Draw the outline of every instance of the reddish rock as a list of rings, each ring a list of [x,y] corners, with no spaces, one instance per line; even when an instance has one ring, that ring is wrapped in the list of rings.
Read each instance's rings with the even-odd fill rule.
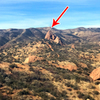
[[[90,76],[93,80],[94,81],[98,79],[100,79],[100,67],[95,69],[91,72]]]
[[[77,70],[77,68],[76,64],[75,64],[71,62],[67,62],[67,63],[63,65],[63,64],[56,65],[56,67],[57,67],[70,70],[70,71]]]
[[[73,44],[72,43],[71,48],[75,49],[75,45]]]
[[[59,37],[57,36],[55,40],[53,41],[56,42],[58,45],[58,43],[62,45],[62,43]]]
[[[81,63],[80,61],[79,65],[84,68],[88,68],[86,64],[85,63]]]
[[[38,60],[43,60],[43,58],[41,57],[34,56],[30,56],[27,58],[25,58],[27,59],[23,62],[26,63],[34,62]]]
[[[55,40],[56,36],[54,35],[52,35],[52,39]]]
[[[59,37],[54,34],[53,33],[51,30],[49,30],[46,35],[45,38],[45,39],[50,40],[58,44],[58,43],[62,45],[62,42]]]
[[[62,67],[65,69],[67,69],[71,71],[73,70],[77,70],[77,66],[74,64],[70,64],[72,63],[68,64],[69,65]]]
[[[52,37],[53,34],[51,30],[49,30],[46,35],[45,38],[45,39],[49,39],[48,40],[52,39],[53,35]]]

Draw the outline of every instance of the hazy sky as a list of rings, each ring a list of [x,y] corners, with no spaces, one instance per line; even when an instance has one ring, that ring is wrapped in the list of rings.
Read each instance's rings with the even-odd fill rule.
[[[69,9],[67,11],[59,21],[60,24],[54,27],[54,28],[63,29],[68,29],[80,27],[100,27],[100,0],[64,0],[0,0],[0,29],[17,28],[21,28],[44,27],[51,27],[53,19],[57,19],[58,17],[64,9],[68,6],[69,6]]]

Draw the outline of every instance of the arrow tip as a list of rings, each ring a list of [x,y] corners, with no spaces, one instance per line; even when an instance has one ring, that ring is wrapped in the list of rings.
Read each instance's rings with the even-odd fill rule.
[[[54,27],[56,25],[61,24],[59,23],[56,21],[54,20],[56,19],[53,19],[52,27]]]

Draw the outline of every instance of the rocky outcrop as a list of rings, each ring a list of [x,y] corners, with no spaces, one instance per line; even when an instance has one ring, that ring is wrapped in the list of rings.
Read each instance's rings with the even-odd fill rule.
[[[73,43],[71,46],[72,49],[75,49],[75,45]]]
[[[50,40],[51,39],[53,38],[53,40],[55,36],[54,35],[52,32],[52,31],[49,30],[46,35],[45,38],[46,39]]]
[[[9,70],[9,66],[10,64],[6,62],[2,62],[1,64],[0,62],[0,67],[1,69],[9,71],[7,70]]]
[[[58,45],[58,43],[62,45],[63,44],[59,37],[57,36],[55,40],[53,41],[56,42]]]
[[[34,56],[30,56],[27,58],[25,58],[27,59],[23,62],[26,63],[34,62],[38,60],[43,60],[43,58],[41,57]]]
[[[54,34],[53,33],[51,30],[49,30],[46,35],[45,38],[46,39],[54,42],[58,44],[58,43],[62,45],[63,44],[60,38]]]
[[[90,76],[93,80],[94,81],[98,79],[100,79],[100,67],[95,69],[91,72]]]
[[[71,62],[66,61],[68,62],[64,61],[66,62],[61,61],[63,62],[58,62],[59,65],[55,67],[57,67],[70,70],[70,71],[77,70],[77,68],[76,64],[75,64]]]
[[[76,70],[77,70],[77,66],[73,63],[73,64],[70,63],[62,68],[67,69],[71,71]]]
[[[82,68],[88,68],[86,64],[84,63],[80,63],[82,62],[78,63]]]

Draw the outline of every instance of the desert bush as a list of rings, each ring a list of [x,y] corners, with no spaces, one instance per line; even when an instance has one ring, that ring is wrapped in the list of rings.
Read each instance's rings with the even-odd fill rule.
[[[76,84],[71,87],[75,90],[78,90],[79,88],[80,87]]]
[[[2,83],[0,83],[0,87],[3,87]]]
[[[84,94],[79,91],[77,91],[78,96],[79,98],[83,98]]]
[[[42,92],[38,95],[44,99],[42,100],[47,100],[47,98],[50,99],[46,93],[44,92]]]
[[[68,82],[64,84],[68,87],[71,87],[71,83],[69,82]]]
[[[5,79],[5,82],[10,83],[11,81],[7,76]]]
[[[90,85],[89,88],[91,89],[95,89],[96,87],[92,85]]]
[[[75,71],[80,74],[83,72],[80,70]]]
[[[99,95],[99,92],[97,91],[93,91],[94,94]]]
[[[57,100],[53,97],[51,97],[50,100]]]
[[[89,95],[84,95],[83,98],[85,100],[89,99],[92,100],[96,100],[94,98]]]
[[[23,91],[18,92],[18,95],[30,95],[29,91],[25,90],[21,90]]]
[[[19,67],[15,64],[12,64],[8,66],[11,68],[17,68]]]
[[[76,84],[74,84],[74,85],[69,82],[64,84],[68,87],[74,88],[72,89],[77,90],[79,89],[79,86]]]
[[[99,85],[100,83],[100,82],[95,82],[95,85]]]
[[[35,92],[51,92],[55,89],[54,88],[53,84],[48,81],[45,82],[35,81],[33,85],[33,88]]]
[[[3,77],[3,75],[0,74],[0,82],[2,83],[6,82],[5,81]]]
[[[0,100],[12,100],[11,97],[7,96],[2,94],[0,90]]]
[[[63,73],[63,78],[66,79],[71,80],[71,75],[66,73],[64,75]]]
[[[84,77],[80,76],[80,80],[88,82],[90,82],[90,79],[88,77]]]
[[[59,75],[58,74],[54,75],[54,76],[56,83],[57,81],[61,81],[62,79],[63,78]]]

